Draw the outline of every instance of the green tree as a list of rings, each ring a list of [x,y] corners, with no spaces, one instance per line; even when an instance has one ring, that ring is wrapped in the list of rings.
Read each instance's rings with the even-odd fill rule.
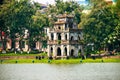
[[[11,27],[10,25],[10,31],[12,42],[12,47],[14,50],[15,46],[16,38],[19,38],[20,42],[20,47],[22,50],[21,45],[22,42],[21,42],[24,36],[24,32],[25,30],[30,28],[32,21],[32,17],[31,19],[32,15],[36,12],[35,11],[31,2],[29,1],[31,0],[21,0],[19,1],[15,1],[15,4],[14,2],[12,7],[11,5],[11,9],[12,11],[10,19],[12,20],[10,23]]]
[[[6,49],[6,43],[7,39],[6,38],[8,34],[9,30],[8,29],[7,23],[5,22],[8,17],[8,16],[10,12],[9,7],[10,9],[10,2],[11,4],[12,0],[7,1],[9,0],[1,0],[0,3],[0,36],[3,48],[2,50],[5,51]],[[1,34],[4,33],[4,35]]]
[[[95,2],[95,4],[93,4],[93,9],[92,9],[90,14],[84,16],[87,16],[83,18],[85,19],[82,19],[82,23],[81,21],[80,26],[83,26],[84,35],[84,39],[86,44],[86,46],[91,43],[94,43],[94,48],[95,50],[99,50],[99,49],[104,47],[106,45],[107,48],[109,46],[105,44],[107,43],[104,44],[104,41],[108,35],[112,33],[117,25],[118,25],[118,21],[117,23],[118,18],[114,12],[113,12],[111,8],[112,8],[111,6],[107,6],[105,2]]]
[[[115,4],[113,7],[113,11],[115,15],[116,13],[117,18],[113,20],[117,21],[115,22],[118,23],[115,27],[113,31],[114,32],[110,32],[112,33],[108,35],[109,36],[105,38],[104,43],[106,43],[106,45],[108,45],[110,49],[119,49],[120,47],[120,7],[119,3],[120,5],[120,0],[117,0],[116,6]]]
[[[48,9],[48,15],[49,13],[52,17],[54,22],[55,19],[56,21],[55,17],[56,15],[61,14],[67,13],[70,14],[74,14],[75,15],[75,19],[77,23],[80,23],[81,19],[80,20],[81,13],[83,9],[79,4],[73,1],[67,2],[63,2],[63,0],[55,0],[56,4],[54,5],[56,6],[50,5]]]
[[[38,9],[35,14],[35,15],[32,16],[33,23],[32,24],[31,28],[29,30],[30,35],[29,39],[30,47],[31,49],[35,48],[32,46],[38,41],[42,43],[46,40],[45,39],[44,27],[49,26],[48,16],[44,15],[46,14],[41,14]]]
[[[31,16],[35,13],[34,4],[31,3],[30,0],[17,0],[19,1],[15,0],[10,0],[12,1],[8,0],[10,1],[5,0],[2,6],[0,7],[2,7],[0,13],[0,17],[2,17],[1,20],[0,19],[1,24],[2,22],[4,23],[1,30],[8,31],[9,33],[10,34],[6,36],[9,36],[12,40],[12,48],[15,49],[15,46],[16,38],[19,38],[20,42],[20,44],[22,40],[24,35],[24,31],[30,27],[32,22],[31,23],[32,19]],[[21,48],[21,43],[20,46]],[[1,16],[5,16],[3,17]]]

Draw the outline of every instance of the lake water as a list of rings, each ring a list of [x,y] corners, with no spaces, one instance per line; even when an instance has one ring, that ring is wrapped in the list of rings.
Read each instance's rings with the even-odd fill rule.
[[[120,63],[87,63],[83,64],[62,64],[58,65],[52,64],[0,64],[0,80],[120,80]]]

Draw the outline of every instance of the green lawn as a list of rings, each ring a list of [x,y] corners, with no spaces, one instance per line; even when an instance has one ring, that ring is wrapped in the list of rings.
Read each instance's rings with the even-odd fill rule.
[[[12,64],[25,63],[44,63],[57,64],[73,64],[86,63],[116,63],[120,62],[120,59],[95,59],[97,60],[89,59],[82,60],[80,59],[70,59],[66,60],[66,59],[61,60],[63,59],[57,60],[52,60],[44,59],[40,60],[32,59],[16,59],[12,60],[4,60],[0,63],[5,64]]]
[[[0,57],[5,56],[34,56],[33,59],[28,59],[30,58],[26,59],[27,58],[21,59],[22,58],[16,59],[5,59],[4,61],[4,57],[2,61],[2,59],[0,59],[0,63],[5,64],[9,64],[7,63],[11,64],[15,64],[18,63],[16,64],[21,63],[43,63],[58,64],[72,64],[87,63],[106,63],[110,62],[108,63],[113,62],[115,63],[120,62],[120,59],[116,58],[110,58],[96,59],[95,60],[91,59],[87,58],[89,59],[82,60],[81,58],[73,59],[71,58],[67,60],[68,59],[64,59],[52,60],[48,60],[47,58],[47,54],[46,53],[32,54],[22,53],[24,54],[16,53],[18,54],[12,53],[8,53],[4,54],[0,54]],[[40,59],[42,60],[35,59],[35,56],[43,56],[46,58],[44,59]]]
[[[22,53],[15,53],[17,54],[13,53],[7,53],[5,54],[0,54],[0,56],[36,56],[45,55],[46,56],[48,54],[44,53],[33,54],[29,53],[31,54],[25,53],[20,54]]]

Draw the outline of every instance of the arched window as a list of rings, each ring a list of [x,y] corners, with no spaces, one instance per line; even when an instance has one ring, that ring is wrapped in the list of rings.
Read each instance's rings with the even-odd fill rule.
[[[58,36],[58,40],[61,40],[61,34],[59,32]]]
[[[63,55],[67,56],[67,48],[65,46],[64,51],[65,54]]]
[[[58,27],[59,31],[61,28],[59,25]]]
[[[65,24],[65,31],[67,28],[67,24]]]
[[[51,40],[54,40],[54,36],[52,32],[51,35]]]
[[[67,40],[67,34],[65,34],[65,40]]]
[[[74,40],[74,37],[72,35],[70,40]]]
[[[74,50],[72,48],[71,52],[71,56],[74,56]]]

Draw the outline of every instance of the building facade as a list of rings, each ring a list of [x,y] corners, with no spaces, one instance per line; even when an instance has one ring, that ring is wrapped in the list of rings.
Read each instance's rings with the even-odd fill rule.
[[[6,50],[9,50],[7,51],[12,50],[10,51],[14,50],[12,48],[12,40],[9,36],[8,34],[5,38],[5,35],[1,35],[3,36],[0,36],[0,52],[3,51],[3,45],[4,45],[2,41],[2,39],[6,40],[5,46],[6,44]],[[21,44],[22,44],[21,47],[22,47],[22,51],[27,52],[31,50],[29,50],[28,39],[28,30],[25,30],[24,36]],[[42,49],[42,43],[40,41],[36,41],[34,45],[34,49],[37,50],[41,51]],[[18,51],[20,51],[20,38],[19,37],[15,39],[15,49]],[[4,34],[5,34],[5,33],[4,32]]]
[[[51,57],[55,58],[58,57],[68,57],[66,56],[78,57],[80,51],[82,54],[83,52],[81,41],[83,38],[83,36],[82,29],[78,29],[77,25],[74,21],[74,16],[65,14],[62,15],[59,15],[57,16],[58,20],[54,23],[54,27],[53,28],[49,28],[48,33],[48,40],[47,44],[48,44],[47,48],[48,56]]]

